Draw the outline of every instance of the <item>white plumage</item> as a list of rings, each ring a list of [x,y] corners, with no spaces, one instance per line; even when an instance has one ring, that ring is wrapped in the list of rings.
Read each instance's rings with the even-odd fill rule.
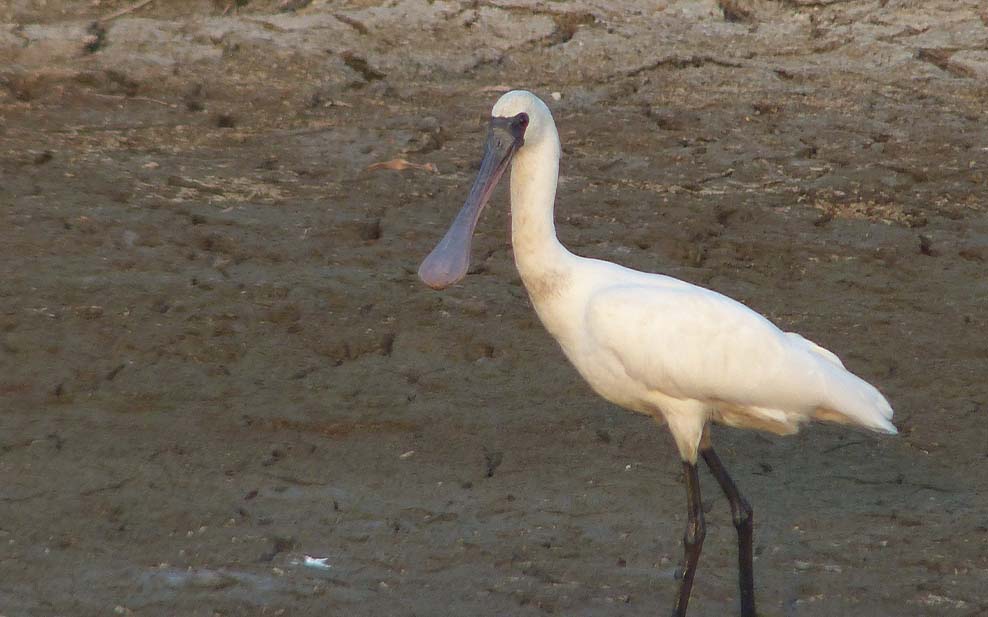
[[[875,388],[846,370],[834,354],[794,333],[784,333],[765,318],[737,302],[715,292],[668,277],[644,274],[605,262],[573,257],[569,267],[558,271],[569,280],[550,297],[533,298],[539,314],[578,371],[599,394],[618,405],[668,420],[683,459],[695,462],[702,429],[708,419],[741,428],[756,428],[782,434],[794,433],[805,420],[816,419],[849,423],[893,434],[892,408]]]
[[[529,119],[523,143],[511,162],[512,233],[515,259],[538,315],[580,373],[599,394],[618,405],[666,420],[684,459],[695,463],[702,430],[708,419],[743,428],[755,428],[785,434],[797,431],[800,424],[814,418],[852,424],[887,433],[895,433],[890,405],[875,388],[846,370],[836,355],[798,335],[784,333],[765,318],[726,296],[670,277],[636,271],[607,262],[574,256],[557,241],[553,220],[553,206],[558,175],[559,139],[551,114],[542,101],[527,92],[515,91],[501,97],[491,115],[508,118],[524,112]]]

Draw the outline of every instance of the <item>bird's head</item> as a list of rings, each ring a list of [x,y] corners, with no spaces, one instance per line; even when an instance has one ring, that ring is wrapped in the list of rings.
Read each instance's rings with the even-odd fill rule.
[[[483,157],[477,177],[461,210],[440,242],[422,263],[418,272],[420,279],[434,289],[442,289],[456,283],[466,275],[469,265],[472,236],[480,215],[500,179],[516,154],[543,142],[554,129],[551,113],[543,101],[528,91],[516,90],[504,94],[493,107]]]
[[[491,126],[513,120],[521,123],[523,117],[525,124],[522,147],[526,144],[540,144],[546,139],[555,134],[555,126],[552,115],[548,107],[541,99],[530,92],[523,90],[515,90],[507,93],[500,97],[492,109],[491,116]]]

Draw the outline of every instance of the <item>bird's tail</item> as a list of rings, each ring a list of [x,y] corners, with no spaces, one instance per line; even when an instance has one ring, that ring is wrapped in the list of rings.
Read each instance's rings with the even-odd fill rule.
[[[816,367],[824,372],[825,377],[823,383],[825,390],[822,397],[828,403],[817,408],[811,416],[817,420],[862,426],[874,431],[893,435],[898,433],[897,429],[890,421],[893,415],[893,410],[883,395],[872,385],[847,370],[837,355],[796,333],[786,333],[790,340],[800,346],[818,360]]]
[[[819,407],[813,415],[814,419],[825,421],[857,425],[874,431],[893,435],[898,433],[897,428],[890,421],[893,415],[893,410],[886,398],[872,385],[841,367],[832,364],[833,379],[827,381],[832,385],[826,395],[829,404]]]

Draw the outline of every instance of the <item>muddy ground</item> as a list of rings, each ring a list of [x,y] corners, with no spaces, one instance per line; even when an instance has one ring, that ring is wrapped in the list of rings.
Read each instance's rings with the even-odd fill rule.
[[[13,2],[0,6],[0,615],[311,615],[397,616],[662,615],[671,608],[686,512],[680,465],[665,428],[599,400],[581,381],[537,321],[513,267],[505,190],[480,223],[473,276],[443,294],[425,289],[414,272],[461,204],[478,163],[488,110],[505,87],[527,87],[550,101],[565,149],[557,212],[559,236],[573,251],[679,277],[722,291],[832,350],[890,397],[902,435],[891,439],[820,425],[789,439],[718,428],[714,441],[756,509],[756,587],[764,616],[988,616],[988,276],[988,11],[977,1],[836,0],[676,1],[315,2],[293,13],[268,2],[153,1],[116,17],[128,2]],[[735,546],[729,511],[705,474],[708,533],[690,615],[736,615]],[[367,169],[400,157],[422,168]],[[330,569],[307,567],[304,556],[327,558]]]

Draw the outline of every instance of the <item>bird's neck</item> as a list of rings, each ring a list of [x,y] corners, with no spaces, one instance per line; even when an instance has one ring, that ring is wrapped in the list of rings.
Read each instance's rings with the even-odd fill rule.
[[[515,156],[511,171],[511,188],[512,240],[515,261],[522,278],[532,295],[537,300],[534,288],[544,286],[543,278],[552,276],[566,268],[570,254],[558,241],[554,224],[554,202],[558,179],[559,143],[555,131],[548,138],[521,151]]]

